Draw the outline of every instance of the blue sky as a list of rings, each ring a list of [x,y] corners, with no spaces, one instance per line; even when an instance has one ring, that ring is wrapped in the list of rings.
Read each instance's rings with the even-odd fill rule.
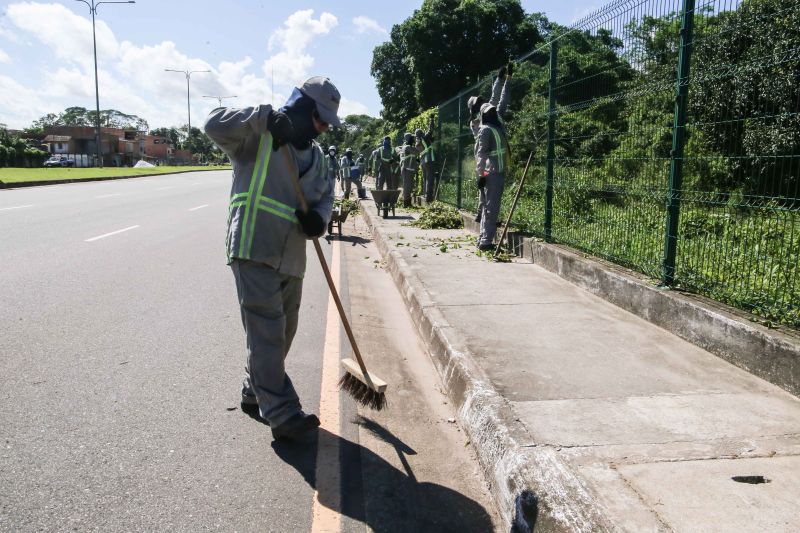
[[[98,7],[97,29],[101,108],[113,108],[146,118],[152,128],[186,123],[186,81],[182,74],[164,72],[165,68],[213,71],[192,76],[192,123],[199,126],[217,101],[201,97],[205,95],[237,95],[238,99],[226,100],[224,104],[240,106],[283,102],[293,86],[309,75],[322,74],[330,77],[343,95],[341,115],[358,112],[377,116],[382,106],[369,71],[373,47],[388,39],[387,31],[413,13],[421,4],[421,0],[326,2],[321,1],[227,0],[139,0],[133,5],[102,4]],[[94,108],[94,77],[92,57],[91,19],[87,5],[74,0],[50,1],[11,1],[0,1],[0,123],[20,129],[48,112],[58,112],[71,105]],[[541,11],[556,22],[567,24],[604,4],[590,0],[563,0],[552,3],[522,0],[526,12]]]

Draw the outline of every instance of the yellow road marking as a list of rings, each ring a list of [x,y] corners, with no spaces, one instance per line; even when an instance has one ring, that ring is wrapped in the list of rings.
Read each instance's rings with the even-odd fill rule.
[[[339,459],[339,446],[340,418],[338,381],[339,377],[340,343],[340,321],[333,298],[329,296],[327,311],[326,328],[323,358],[319,417],[321,422],[321,428],[327,431],[320,432],[316,464],[316,488],[312,512],[312,533],[338,533],[341,529],[341,479]],[[339,281],[340,273],[339,241],[333,240],[330,267],[332,277],[335,282]]]

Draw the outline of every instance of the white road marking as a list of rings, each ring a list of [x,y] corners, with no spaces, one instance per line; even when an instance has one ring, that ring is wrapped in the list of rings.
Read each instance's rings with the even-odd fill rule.
[[[10,207],[0,208],[0,211],[8,210],[21,209],[26,208],[33,207],[33,204],[29,204],[29,205],[16,206]]]
[[[339,457],[340,421],[339,399],[341,394],[338,389],[340,352],[340,321],[333,297],[329,294],[323,356],[319,419],[321,423],[321,430],[317,450],[315,494],[312,509],[311,533],[332,533],[341,531],[341,478]],[[339,241],[333,240],[330,269],[332,278],[338,282],[340,276]]]
[[[100,239],[118,234],[124,232],[140,227],[139,225],[135,225],[123,229],[108,233],[98,236],[90,238],[85,240],[85,242],[92,242]]]
[[[103,195],[95,196],[96,199],[108,198],[117,196],[121,196],[121,193],[114,193],[112,194],[107,194]]]
[[[205,204],[192,208],[190,208],[189,211],[193,211],[198,210],[203,208],[208,207],[209,204]]]

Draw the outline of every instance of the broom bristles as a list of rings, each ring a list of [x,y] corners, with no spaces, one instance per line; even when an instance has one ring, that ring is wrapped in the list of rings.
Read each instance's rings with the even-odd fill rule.
[[[340,389],[346,392],[358,403],[362,405],[378,411],[383,410],[387,405],[385,393],[375,391],[357,378],[346,372],[339,380],[339,385]]]

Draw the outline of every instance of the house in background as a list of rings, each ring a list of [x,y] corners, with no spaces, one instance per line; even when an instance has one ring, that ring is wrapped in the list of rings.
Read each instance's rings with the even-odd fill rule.
[[[192,163],[192,155],[190,151],[178,150],[165,137],[148,135],[144,132],[133,129],[109,128],[101,128],[101,149],[104,166],[126,166],[131,167],[143,159],[153,164],[187,165]],[[95,128],[90,126],[58,126],[45,129],[44,143],[51,154],[61,154],[76,161],[76,166],[95,166],[96,154]]]

